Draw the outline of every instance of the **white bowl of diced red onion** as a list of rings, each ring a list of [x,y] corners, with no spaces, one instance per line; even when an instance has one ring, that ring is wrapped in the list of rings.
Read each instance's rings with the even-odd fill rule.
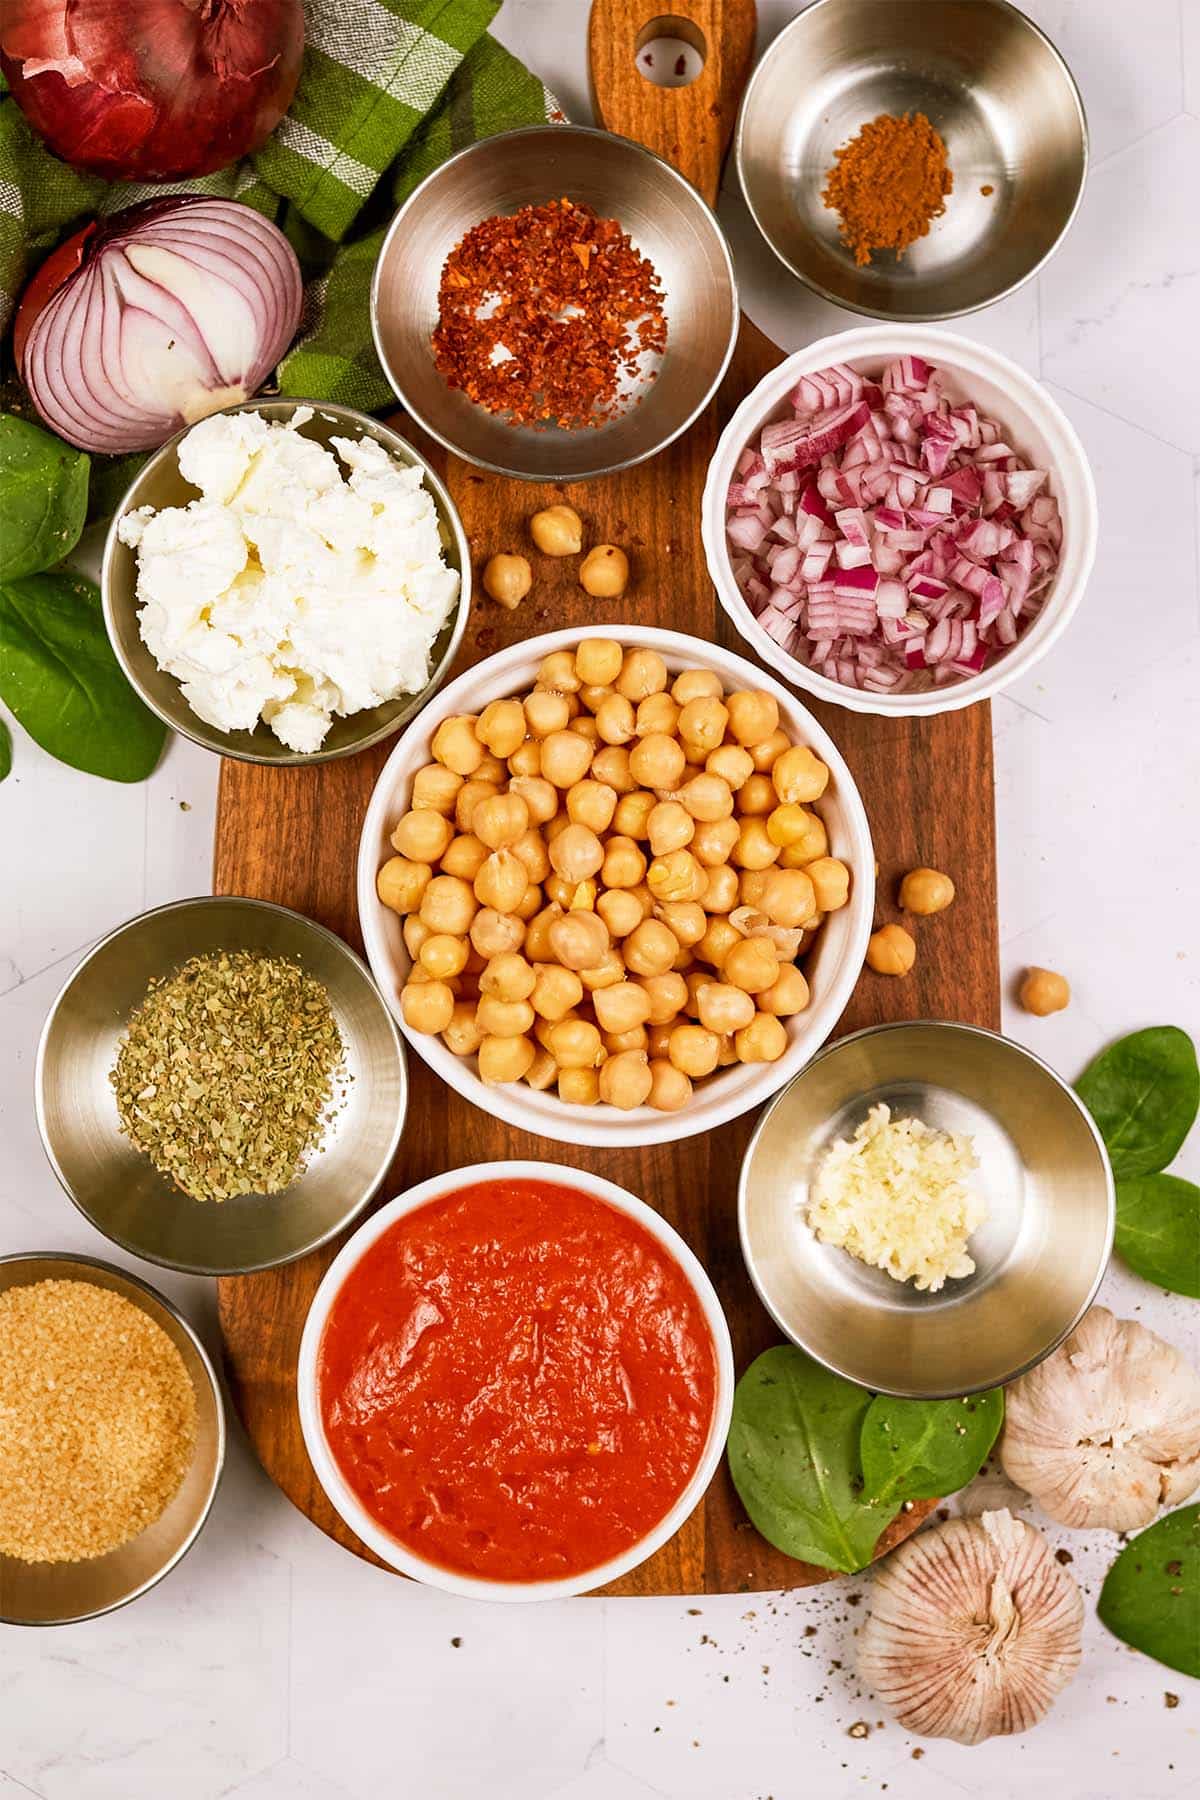
[[[820,340],[782,362],[749,394],[728,423],[710,465],[702,507],[702,533],[710,574],[734,626],[760,657],[796,685],[856,712],[923,716],[964,707],[995,694],[1033,666],[1062,634],[1082,597],[1095,556],[1098,528],[1095,488],[1085,452],[1069,420],[1037,381],[998,352],[954,333],[910,326],[861,328]]]

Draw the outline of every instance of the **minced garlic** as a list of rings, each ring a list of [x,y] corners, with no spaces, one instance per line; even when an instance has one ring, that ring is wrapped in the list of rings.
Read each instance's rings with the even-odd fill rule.
[[[976,1265],[966,1250],[969,1236],[987,1217],[986,1204],[966,1184],[966,1177],[978,1166],[971,1137],[934,1128],[915,1118],[892,1118],[890,1108],[881,1102],[873,1107],[851,1140],[839,1139],[829,1148],[813,1185],[807,1213],[808,1222],[819,1240],[844,1249],[864,1263],[880,1268],[899,1281],[912,1280],[918,1290],[938,1291],[947,1279],[972,1274]]]

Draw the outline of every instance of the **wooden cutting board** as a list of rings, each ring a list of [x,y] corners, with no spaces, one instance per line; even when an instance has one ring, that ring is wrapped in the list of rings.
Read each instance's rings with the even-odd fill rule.
[[[594,632],[620,620],[667,626],[748,654],[717,605],[702,553],[698,516],[706,468],[723,425],[743,396],[782,356],[752,323],[743,321],[738,347],[717,400],[682,440],[648,464],[592,484],[531,486],[484,473],[408,433],[444,474],[480,568],[491,552],[523,545],[530,513],[565,498],[585,520],[586,542],[612,541],[629,549],[631,586],[619,602],[594,601],[578,586],[573,559],[539,561],[535,589],[520,609],[507,613],[477,592],[455,673],[514,641],[569,624]],[[986,705],[925,720],[881,719],[812,704],[847,759],[867,807],[879,858],[879,919],[894,918],[896,880],[917,862],[943,868],[955,876],[959,896],[951,913],[921,925],[916,969],[902,982],[864,974],[837,1031],[925,1016],[997,1026],[999,1001],[990,712]],[[546,1142],[507,1126],[446,1089],[418,1057],[409,1056],[411,1091],[404,1138],[382,1198],[449,1168],[500,1157],[538,1157],[601,1172],[654,1204],[684,1235],[710,1271],[728,1315],[738,1371],[779,1335],[750,1288],[735,1230],[737,1178],[753,1114],[706,1136],[644,1150],[603,1151]],[[306,912],[362,950],[354,896],[355,859],[364,810],[391,743],[357,757],[305,769],[278,769],[225,760],[221,767],[213,891],[265,898]],[[689,89],[664,90],[643,80],[633,64],[638,33],[649,11],[628,0],[595,0],[589,43],[597,112],[608,127],[646,143],[677,164],[712,202],[755,42],[753,0],[689,0],[673,7],[703,33],[709,51],[703,75]],[[337,1244],[285,1268],[219,1281],[220,1319],[234,1401],[266,1471],[302,1512],[349,1550],[375,1560],[338,1518],[316,1481],[302,1443],[294,1384],[299,1338],[308,1306]],[[749,1525],[723,1466],[702,1505],[671,1543],[608,1592],[647,1595],[743,1592],[813,1584],[828,1575],[773,1551]],[[935,1503],[925,1501],[888,1530],[881,1551],[908,1533]]]

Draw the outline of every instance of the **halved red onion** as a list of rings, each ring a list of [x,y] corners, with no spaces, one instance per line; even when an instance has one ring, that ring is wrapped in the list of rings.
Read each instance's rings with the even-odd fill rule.
[[[298,329],[303,289],[298,261],[282,232],[255,210],[237,202],[180,195],[148,201],[90,225],[56,255],[57,287],[36,276],[18,312],[13,347],[37,411],[53,431],[80,448],[114,454],[156,448],[182,426],[253,395],[278,362]]]
[[[803,377],[790,397],[794,417],[771,422],[743,452],[727,496],[727,532],[735,581],[767,634],[796,659],[841,684],[885,694],[938,685],[975,675],[1016,640],[1037,615],[1057,566],[1063,530],[1047,471],[1027,467],[1006,440],[1001,426],[969,404],[950,404],[940,373],[919,357],[900,357],[873,383],[843,364]]]

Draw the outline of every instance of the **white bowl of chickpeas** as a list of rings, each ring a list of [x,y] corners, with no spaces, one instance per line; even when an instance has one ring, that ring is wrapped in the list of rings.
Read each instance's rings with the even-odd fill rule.
[[[874,857],[866,814],[849,770],[826,731],[794,696],[756,666],[711,644],[666,630],[616,625],[600,638],[563,630],[517,644],[463,674],[419,716],[382,770],[363,825],[357,895],[368,959],[386,1000],[410,1044],[456,1092],[517,1127],[560,1142],[634,1146],[671,1141],[710,1129],[759,1105],[797,1073],[833,1030],[861,970],[874,912]]]

